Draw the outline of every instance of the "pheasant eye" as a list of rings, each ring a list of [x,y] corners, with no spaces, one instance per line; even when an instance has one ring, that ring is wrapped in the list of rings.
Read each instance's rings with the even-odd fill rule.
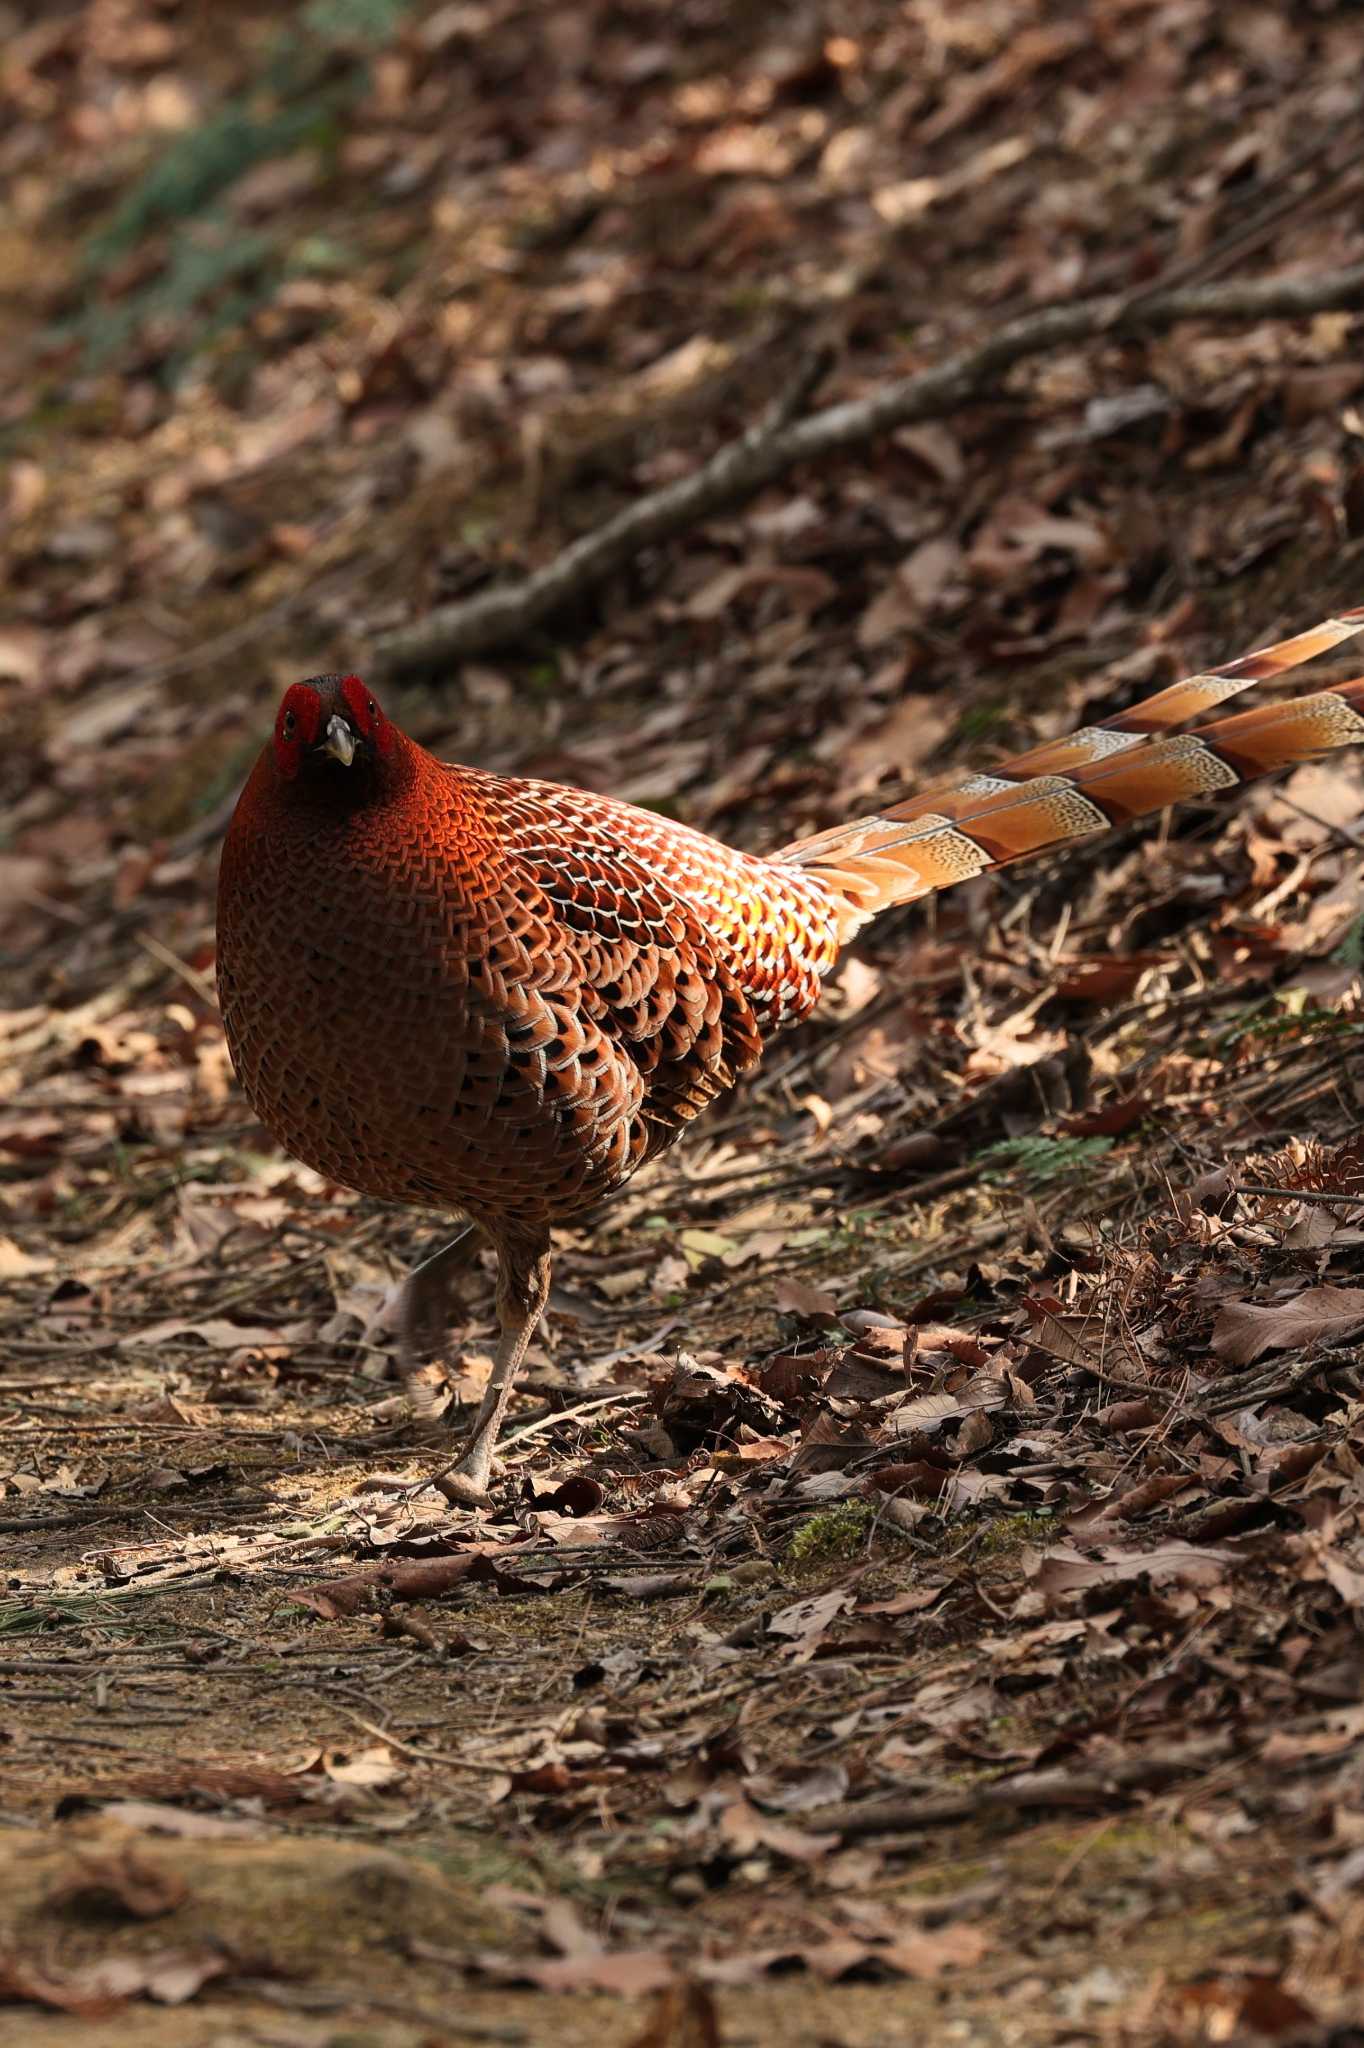
[[[372,722],[377,718],[377,705],[371,697],[367,702],[367,714]]]
[[[283,737],[290,740],[294,734],[296,722],[293,710],[287,710],[284,716],[282,724]]]

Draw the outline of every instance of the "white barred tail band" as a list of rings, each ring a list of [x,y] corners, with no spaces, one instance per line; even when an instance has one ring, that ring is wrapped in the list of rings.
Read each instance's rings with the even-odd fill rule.
[[[960,783],[921,793],[894,809],[893,815],[908,818],[931,811],[955,815],[955,800],[980,793],[988,785],[1017,782],[1046,774],[1072,774],[1092,762],[1132,748],[1206,714],[1245,689],[1289,673],[1364,630],[1364,607],[1342,613],[1303,632],[1241,657],[1220,668],[1186,677],[1106,720],[1028,750],[992,768],[987,775],[973,775]]]

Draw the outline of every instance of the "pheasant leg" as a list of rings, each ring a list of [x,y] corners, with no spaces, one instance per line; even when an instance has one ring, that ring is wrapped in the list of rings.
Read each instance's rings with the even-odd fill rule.
[[[466,1451],[455,1469],[433,1481],[447,1499],[462,1504],[477,1505],[486,1499],[497,1439],[518,1371],[541,1316],[549,1292],[551,1257],[548,1233],[531,1239],[498,1239],[497,1305],[501,1334],[488,1384]]]
[[[448,1332],[450,1287],[453,1276],[470,1256],[473,1225],[467,1222],[452,1240],[413,1269],[402,1284],[397,1303],[397,1318],[404,1365],[412,1368],[439,1353]]]

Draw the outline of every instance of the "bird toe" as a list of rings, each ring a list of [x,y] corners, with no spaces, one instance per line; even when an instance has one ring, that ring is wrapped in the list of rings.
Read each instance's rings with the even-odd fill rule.
[[[455,1470],[438,1475],[430,1483],[453,1505],[472,1507],[480,1507],[487,1504],[489,1497],[487,1484],[468,1473]]]

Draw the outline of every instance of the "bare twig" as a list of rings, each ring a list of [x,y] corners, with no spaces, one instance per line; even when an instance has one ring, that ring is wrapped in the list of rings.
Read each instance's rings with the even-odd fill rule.
[[[563,606],[597,586],[648,545],[669,539],[721,510],[743,502],[793,467],[863,445],[894,428],[947,414],[996,390],[1008,369],[1031,357],[1100,338],[1120,339],[1159,334],[1186,320],[1237,321],[1291,319],[1364,305],[1364,265],[1310,276],[1179,288],[1143,295],[1112,295],[1049,308],[1007,322],[985,341],[862,397],[792,420],[824,369],[819,358],[806,361],[793,385],[760,421],[691,474],[635,501],[527,577],[436,609],[417,624],[379,636],[371,653],[371,667],[390,674],[464,657],[526,634]]]
[[[421,1747],[398,1737],[393,1731],[370,1720],[337,1701],[328,1702],[333,1710],[400,1753],[417,1761],[438,1763],[481,1775],[498,1776],[504,1773],[505,1765],[472,1760],[452,1752]]]
[[[808,1820],[813,1832],[836,1833],[845,1839],[875,1834],[911,1832],[995,1812],[1098,1806],[1121,1803],[1139,1791],[1156,1789],[1203,1770],[1227,1752],[1226,1735],[1195,1739],[1166,1750],[1116,1758],[1078,1771],[1059,1769],[1026,1773],[935,1796],[916,1798],[889,1797],[848,1805],[812,1809]]]
[[[561,1423],[574,1423],[587,1413],[613,1407],[626,1407],[639,1405],[651,1398],[647,1390],[618,1389],[609,1395],[586,1399],[569,1406],[553,1409],[529,1420],[520,1428],[508,1432],[504,1448],[509,1451],[530,1437]]]
[[[465,655],[516,637],[603,580],[654,540],[667,538],[722,507],[745,500],[790,463],[781,460],[771,469],[772,452],[810,420],[790,425],[829,368],[829,354],[822,349],[804,357],[791,381],[757,422],[693,474],[640,499],[562,552],[556,559],[521,582],[501,585],[453,605],[440,607],[417,625],[378,638],[369,665],[381,674],[422,667],[434,660]]]
[[[135,935],[137,943],[152,957],[178,975],[201,1001],[215,1011],[218,1007],[216,989],[211,981],[187,963],[152,934],[143,932]]]
[[[1196,281],[1206,283],[1261,246],[1290,220],[1297,221],[1325,205],[1339,206],[1343,194],[1339,188],[1345,181],[1350,198],[1356,196],[1349,188],[1352,173],[1358,169],[1361,156],[1357,108],[1352,107],[1287,162],[1279,166],[1265,188],[1260,188],[1234,223],[1209,246],[1169,265],[1151,288],[1157,292]],[[1332,164],[1328,158],[1342,141],[1348,146],[1342,161]],[[1306,172],[1313,179],[1303,190],[1296,181]]]
[[[516,1444],[546,1428],[560,1422],[573,1422],[586,1411],[605,1407],[637,1405],[649,1398],[645,1391],[618,1390],[607,1396],[590,1398],[565,1407],[545,1411],[506,1437],[504,1448],[509,1450]],[[434,1473],[416,1482],[394,1489],[395,1497],[406,1500],[415,1497],[429,1487],[440,1488],[440,1483],[457,1471],[461,1460],[457,1458],[443,1465]],[[468,1505],[461,1494],[454,1496],[458,1505]]]

